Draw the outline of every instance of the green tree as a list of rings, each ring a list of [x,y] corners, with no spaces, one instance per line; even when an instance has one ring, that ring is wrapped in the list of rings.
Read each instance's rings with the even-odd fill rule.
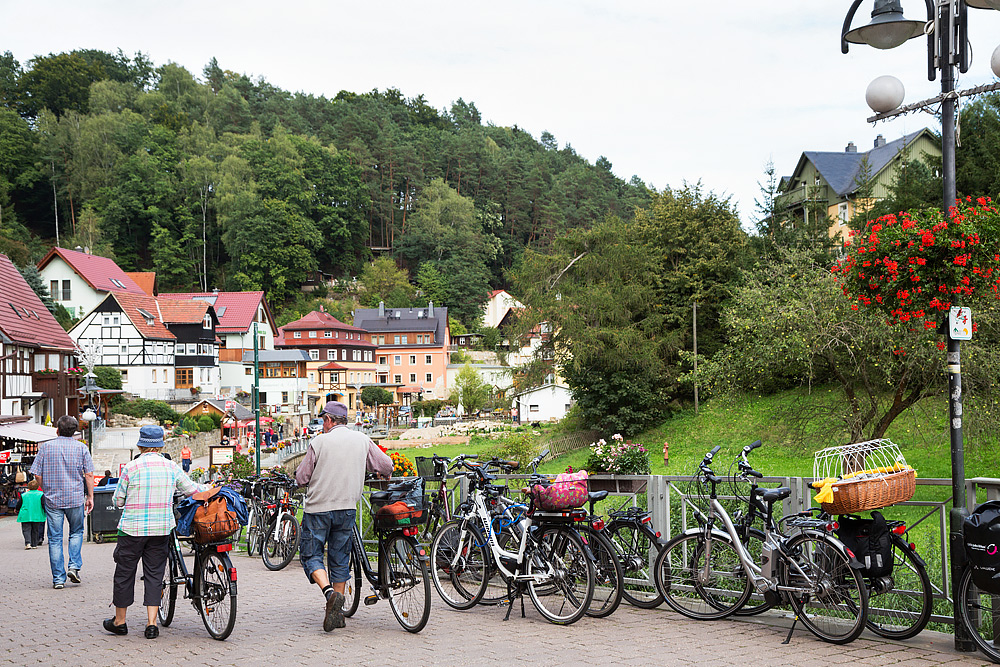
[[[664,305],[658,294],[659,259],[655,250],[648,245],[638,226],[610,216],[590,230],[572,230],[544,253],[528,250],[513,277],[516,291],[526,308],[508,335],[516,342],[536,328],[544,334],[537,358],[514,378],[516,388],[529,388],[542,383],[555,367],[560,368],[588,422],[598,428],[631,434],[662,419],[667,410],[676,373],[674,359],[679,337],[664,327]],[[604,382],[635,382],[627,403],[617,394],[611,399]]]
[[[435,180],[426,187],[419,205],[409,221],[405,234],[397,241],[396,254],[410,266],[417,266],[430,258],[445,278],[446,303],[454,314],[464,322],[472,322],[478,319],[489,292],[489,264],[496,256],[498,249],[495,236],[484,232],[484,218],[476,212],[473,201],[460,195],[442,180]]]
[[[374,387],[370,386],[362,389],[360,396],[361,402],[366,406],[390,405],[394,403],[394,396],[391,392],[381,387]]]
[[[391,258],[383,256],[378,258],[364,268],[360,278],[365,287],[365,299],[369,306],[377,306],[380,301],[389,307],[406,307],[411,304],[412,290],[408,280],[408,272],[404,269],[399,269]]]
[[[451,400],[462,406],[466,414],[475,413],[485,406],[489,399],[490,388],[483,380],[478,371],[467,362],[459,371],[456,377],[454,388],[451,393]]]

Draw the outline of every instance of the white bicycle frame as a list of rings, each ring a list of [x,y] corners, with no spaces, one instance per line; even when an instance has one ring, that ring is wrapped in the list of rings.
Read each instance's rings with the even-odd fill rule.
[[[481,527],[485,532],[486,541],[493,555],[496,566],[507,578],[512,578],[516,581],[532,582],[536,584],[543,584],[553,576],[552,568],[550,563],[546,563],[548,572],[542,574],[520,574],[507,568],[503,562],[504,558],[514,560],[519,566],[523,564],[531,526],[533,522],[530,517],[525,517],[521,523],[521,534],[517,553],[508,551],[500,547],[496,534],[492,526],[492,515],[486,506],[483,493],[477,491],[474,497],[474,508],[472,513],[464,518],[463,524],[478,519]],[[451,565],[457,568],[459,559],[464,550],[464,541],[469,533],[463,530]]]
[[[716,533],[719,537],[728,536],[745,572],[758,592],[775,591],[800,592],[810,592],[816,588],[816,583],[800,566],[794,559],[781,554],[779,546],[784,537],[779,538],[766,525],[764,547],[780,557],[794,569],[797,575],[803,578],[810,585],[806,587],[779,586],[776,571],[771,568],[772,560],[768,562],[769,576],[765,576],[761,567],[756,564],[743,544],[727,511],[716,498],[710,498],[710,516],[705,528],[690,529],[689,533],[705,533],[705,562],[698,575],[699,583],[706,584],[711,580],[711,550],[712,544],[711,533]],[[708,527],[712,525],[712,519],[717,517],[722,521],[725,531]]]

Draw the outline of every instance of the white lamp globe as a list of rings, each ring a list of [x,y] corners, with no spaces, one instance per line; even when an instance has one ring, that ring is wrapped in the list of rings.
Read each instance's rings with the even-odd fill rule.
[[[872,110],[878,113],[884,113],[895,109],[900,106],[904,98],[905,90],[901,81],[896,77],[889,75],[884,75],[873,80],[869,85],[866,91],[866,102]]]
[[[1000,77],[1000,45],[994,51],[992,55],[991,62],[991,66],[992,70],[997,77]]]

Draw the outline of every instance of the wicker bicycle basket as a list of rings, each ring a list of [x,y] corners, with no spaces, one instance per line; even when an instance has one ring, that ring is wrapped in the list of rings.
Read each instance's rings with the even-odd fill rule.
[[[834,479],[832,485],[833,501],[820,503],[823,510],[830,514],[847,514],[882,508],[909,500],[915,492],[916,471],[907,464],[897,445],[886,439],[869,441],[827,448],[816,453],[814,460],[814,476],[817,480]]]

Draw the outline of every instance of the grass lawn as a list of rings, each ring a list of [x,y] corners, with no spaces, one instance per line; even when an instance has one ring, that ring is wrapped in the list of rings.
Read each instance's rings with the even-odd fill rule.
[[[751,455],[751,461],[764,475],[812,477],[814,452],[824,448],[847,443],[847,433],[833,415],[844,400],[834,387],[818,387],[809,392],[794,390],[763,397],[717,398],[701,404],[698,416],[691,409],[632,439],[644,444],[650,452],[652,474],[691,475],[706,452],[716,445],[722,445],[717,472],[722,473],[744,446],[759,438],[764,444]],[[907,460],[923,478],[951,478],[951,467],[947,401],[941,397],[927,400],[895,419],[886,436],[899,446]],[[988,429],[976,427],[975,406],[967,406],[965,427],[965,449],[966,477],[1000,477],[1000,434],[984,432]],[[426,448],[398,450],[410,458],[435,454],[452,457],[462,453],[482,453],[491,446],[489,440],[476,437],[467,445],[432,445]],[[583,448],[544,461],[538,470],[544,472],[560,472],[570,466],[575,470],[585,468],[590,449]],[[537,438],[541,444],[555,434],[551,427],[543,426]],[[665,464],[662,455],[664,441],[669,443],[669,464]]]

